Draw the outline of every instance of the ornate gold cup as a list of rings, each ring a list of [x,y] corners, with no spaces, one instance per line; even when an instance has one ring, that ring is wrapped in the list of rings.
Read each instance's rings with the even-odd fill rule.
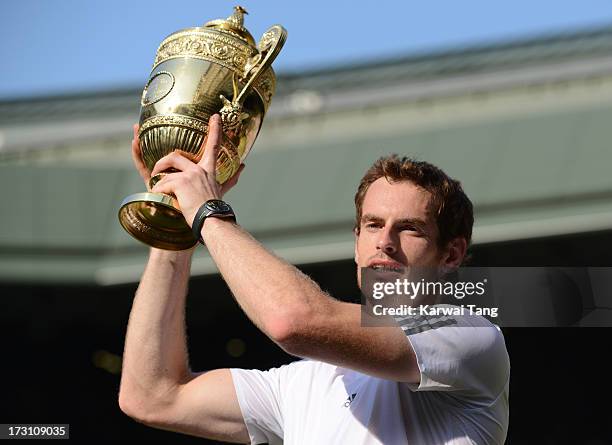
[[[139,136],[143,161],[150,172],[158,160],[175,150],[197,163],[203,155],[203,143],[207,134],[207,123],[210,116],[218,112],[222,117],[223,137],[217,160],[217,181],[222,184],[233,176],[249,152],[258,134],[275,89],[275,75],[271,65],[285,42],[287,33],[281,25],[274,25],[265,32],[256,46],[253,37],[243,25],[245,10],[238,5],[230,17],[211,21],[202,27],[190,28],[171,34],[159,46],[150,76],[142,94]],[[182,214],[174,196],[158,193],[146,192],[131,195],[124,199],[119,210],[119,222],[131,235],[150,246],[170,250],[182,250],[192,247],[197,242]],[[151,178],[148,187],[152,188],[165,172]]]

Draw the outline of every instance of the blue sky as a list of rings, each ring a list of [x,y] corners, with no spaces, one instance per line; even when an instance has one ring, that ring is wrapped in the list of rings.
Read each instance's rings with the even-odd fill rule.
[[[271,24],[280,23],[289,30],[288,40],[274,67],[280,72],[300,71],[358,61],[364,61],[476,44],[490,43],[529,36],[612,25],[612,3],[608,0],[557,1],[545,0],[519,0],[496,2],[482,0],[446,1],[327,1],[313,0],[308,2],[237,0],[175,0],[169,1],[145,0],[4,0],[0,9],[0,98],[30,96],[145,85],[157,46],[165,36],[180,29],[200,25],[214,18],[223,18],[231,13],[233,5],[240,4],[250,11],[245,23],[257,40]]]

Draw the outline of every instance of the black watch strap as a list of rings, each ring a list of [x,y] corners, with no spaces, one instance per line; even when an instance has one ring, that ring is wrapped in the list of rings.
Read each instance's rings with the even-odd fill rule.
[[[234,222],[236,222],[236,218],[231,207],[223,201],[213,199],[205,202],[198,210],[194,218],[192,226],[192,231],[195,239],[203,245],[205,244],[201,235],[201,230],[205,220],[208,217],[215,217],[231,219]]]

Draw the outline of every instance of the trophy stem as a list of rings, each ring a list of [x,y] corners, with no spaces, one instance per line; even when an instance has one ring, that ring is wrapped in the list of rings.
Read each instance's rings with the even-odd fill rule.
[[[121,224],[127,232],[140,241],[152,247],[175,251],[188,249],[194,246],[197,242],[178,205],[177,201],[173,196],[161,193],[146,192],[134,194],[125,198],[121,205],[118,216]]]

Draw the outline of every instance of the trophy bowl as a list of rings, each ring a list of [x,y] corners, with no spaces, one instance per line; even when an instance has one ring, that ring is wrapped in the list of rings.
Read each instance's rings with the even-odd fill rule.
[[[280,25],[271,26],[263,35],[257,45],[248,30],[243,26],[245,9],[237,5],[229,18],[210,21],[202,27],[184,29],[168,36],[159,46],[149,79],[144,88],[141,100],[139,136],[142,159],[148,170],[152,171],[157,161],[175,150],[196,163],[202,158],[210,117],[217,112],[221,115],[223,133],[216,164],[216,180],[221,184],[233,177],[248,154],[258,134],[275,90],[275,75],[271,65],[286,40],[286,30]],[[119,211],[120,223],[132,236],[150,246],[168,250],[183,250],[194,246],[197,242],[174,196],[150,191],[127,196],[123,201]],[[150,178],[149,189],[165,174],[170,172],[164,172]]]

